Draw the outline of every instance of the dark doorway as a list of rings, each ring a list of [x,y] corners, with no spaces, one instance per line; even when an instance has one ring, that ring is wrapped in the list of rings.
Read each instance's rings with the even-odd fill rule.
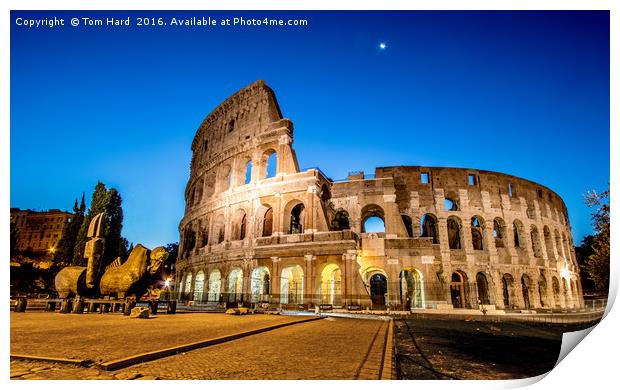
[[[466,303],[465,290],[465,281],[463,275],[459,272],[454,272],[452,276],[450,287],[452,304],[454,308],[465,308]]]
[[[371,300],[374,309],[378,306],[385,306],[386,303],[385,296],[387,292],[387,279],[384,275],[380,274],[373,274],[370,279],[370,286]]]

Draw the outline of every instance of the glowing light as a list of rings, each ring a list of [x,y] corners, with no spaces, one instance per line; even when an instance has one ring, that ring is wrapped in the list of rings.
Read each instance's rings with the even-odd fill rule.
[[[56,250],[54,247],[50,247],[52,248],[49,248],[49,252],[53,254],[54,254]]]
[[[382,42],[379,44],[379,48],[382,50],[385,50],[387,47],[386,43]]]
[[[165,282],[165,287],[169,287],[170,285],[170,279],[166,279]]]
[[[571,272],[565,267],[561,269],[560,272],[561,277],[567,280],[570,280]]]

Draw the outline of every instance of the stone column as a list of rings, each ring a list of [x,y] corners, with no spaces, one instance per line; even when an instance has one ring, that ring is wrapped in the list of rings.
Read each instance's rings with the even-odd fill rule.
[[[314,201],[317,190],[316,186],[308,186],[306,198],[306,203],[307,209],[305,213],[306,220],[305,223],[306,226],[303,225],[304,233],[313,233],[317,231],[317,227],[315,221],[315,212],[319,211],[320,206],[315,209],[315,203]]]
[[[273,272],[271,285],[272,303],[280,303],[281,274],[280,263],[280,257],[271,257],[272,263],[272,268]]]
[[[280,193],[273,194],[276,198],[276,203],[273,207],[273,225],[272,229],[273,235],[280,235],[285,234],[283,230],[283,220],[284,216],[282,214],[282,194]]]
[[[303,303],[308,304],[313,302],[314,288],[314,271],[315,271],[313,266],[316,262],[316,256],[311,254],[307,254],[303,256],[305,260],[304,285],[304,292]]]
[[[407,237],[407,233],[402,222],[398,208],[396,202],[396,194],[391,194],[389,195],[383,195],[384,204],[385,208],[384,212],[385,214],[385,228],[386,238]]]
[[[346,305],[353,304],[353,300],[355,299],[356,303],[360,303],[352,296],[358,293],[355,289],[354,281],[356,280],[354,272],[356,272],[354,265],[356,264],[357,256],[357,251],[353,249],[348,251],[342,255],[344,270],[342,278],[343,284],[342,292],[344,296],[344,304]]]

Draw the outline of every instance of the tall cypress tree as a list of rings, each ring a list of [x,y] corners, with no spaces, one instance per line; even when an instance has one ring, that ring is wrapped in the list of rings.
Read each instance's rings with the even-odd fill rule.
[[[106,242],[103,257],[103,266],[106,266],[119,256],[124,257],[127,251],[127,241],[123,239],[121,235],[123,218],[122,203],[122,199],[119,192],[114,187],[108,191],[108,201],[106,207],[106,218],[107,224],[105,232]]]
[[[107,190],[106,186],[99,181],[93,192],[91,204],[87,213],[83,218],[74,247],[73,256],[73,264],[78,265],[86,265],[87,260],[83,258],[85,244],[88,240],[87,236],[88,228],[93,218],[98,214],[103,212],[105,215],[102,226],[105,239],[102,257],[102,267],[106,266],[119,256],[123,258],[127,257],[127,240],[121,236],[123,218],[122,199],[118,190],[114,188]]]
[[[85,196],[83,193],[82,196],[81,203],[79,207],[76,198],[73,208],[73,216],[65,227],[62,237],[59,242],[57,250],[54,257],[54,263],[61,265],[71,264],[78,234],[84,219],[85,205]]]
[[[86,265],[87,261],[83,257],[85,244],[88,240],[87,235],[89,225],[93,218],[98,214],[107,211],[107,206],[109,199],[109,195],[106,187],[103,183],[98,182],[94,190],[90,206],[87,213],[84,218],[78,233],[73,254],[73,265]],[[103,231],[107,232],[107,217],[103,222]]]

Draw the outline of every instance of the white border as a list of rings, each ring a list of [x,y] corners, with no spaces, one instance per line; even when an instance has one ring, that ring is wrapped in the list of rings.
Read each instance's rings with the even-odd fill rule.
[[[9,64],[10,46],[10,10],[141,10],[197,10],[201,9],[222,10],[347,10],[351,9],[382,10],[414,9],[421,10],[611,10],[611,107],[618,107],[618,70],[620,66],[618,44],[618,1],[537,0],[491,1],[404,1],[384,0],[374,2],[363,0],[347,3],[342,1],[324,0],[287,2],[270,0],[266,1],[196,1],[184,0],[168,1],[156,0],[146,1],[128,0],[92,1],[62,0],[53,2],[40,0],[5,0],[0,3],[3,12],[0,21],[1,30],[0,57],[0,78],[2,105],[2,125],[0,148],[2,159],[0,166],[1,197],[5,206],[1,211],[5,221],[9,220],[10,124],[9,112],[10,82]],[[547,376],[534,386],[541,388],[606,388],[616,382],[618,341],[619,317],[617,310],[608,314],[602,323],[587,336],[588,341],[579,345]],[[319,386],[341,387],[350,385],[366,387],[379,385],[383,387],[420,386],[435,388],[513,388],[536,382],[535,378],[529,380],[513,381],[403,382],[382,383],[366,382],[347,383],[337,382],[297,382],[281,381],[245,383],[236,381],[220,382],[148,382],[149,387],[165,388],[183,386],[253,387],[257,385],[281,388]],[[616,130],[610,134],[612,191],[615,195],[618,190],[619,143],[617,114],[612,109],[610,127]],[[42,386],[38,381],[8,382],[8,355],[9,323],[7,307],[2,313],[3,328],[2,380],[16,387]],[[72,381],[47,383],[43,386],[84,387],[104,388],[111,384],[105,383]],[[618,259],[612,258],[610,301],[616,298],[618,290]],[[8,224],[3,223],[1,230],[0,242],[4,258],[8,260]],[[612,247],[616,248],[620,227],[619,218],[612,218]],[[0,282],[8,296],[9,284],[7,272],[1,272]],[[114,386],[135,388],[136,382],[122,381]],[[579,151],[568,151],[575,154]]]

